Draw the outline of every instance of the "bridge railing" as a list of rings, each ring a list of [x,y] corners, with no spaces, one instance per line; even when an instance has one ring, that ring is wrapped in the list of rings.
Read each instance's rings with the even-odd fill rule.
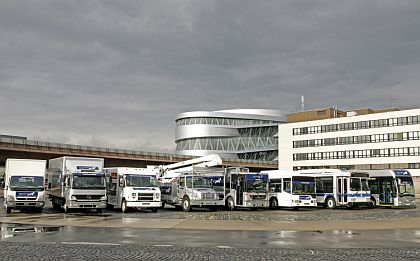
[[[32,140],[29,140],[17,137],[0,137],[0,143],[13,144],[28,147],[44,148],[47,150],[65,150],[90,152],[94,152],[100,154],[116,155],[120,155],[130,157],[145,157],[151,159],[156,159],[168,161],[173,162],[177,162],[191,159],[196,157],[187,155],[142,151],[111,148],[91,146],[70,144],[49,142]],[[223,159],[224,161],[238,165],[245,165],[264,166],[277,164],[277,162],[270,162],[258,160],[232,159]]]

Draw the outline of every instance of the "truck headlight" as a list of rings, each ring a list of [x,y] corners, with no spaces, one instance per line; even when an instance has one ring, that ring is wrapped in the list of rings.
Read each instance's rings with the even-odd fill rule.
[[[100,200],[105,200],[106,201],[107,200],[107,196],[105,195],[101,197]]]
[[[160,193],[155,193],[155,198],[158,200],[160,200]]]
[[[13,195],[8,195],[7,198],[8,201],[14,201],[15,199]]]
[[[71,195],[70,200],[77,200],[76,196],[72,196]]]

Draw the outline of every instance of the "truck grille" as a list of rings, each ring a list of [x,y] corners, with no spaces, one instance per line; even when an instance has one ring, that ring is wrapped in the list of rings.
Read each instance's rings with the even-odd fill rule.
[[[76,198],[76,200],[101,200],[99,199],[103,196],[101,195],[74,195]]]
[[[266,195],[251,195],[251,198],[254,200],[262,200],[266,199]]]
[[[153,201],[154,195],[153,193],[139,193],[138,196],[138,201]]]
[[[34,201],[38,198],[34,197],[17,197],[16,200],[19,201]]]
[[[214,200],[216,198],[216,194],[214,193],[203,193],[202,196],[202,200]]]

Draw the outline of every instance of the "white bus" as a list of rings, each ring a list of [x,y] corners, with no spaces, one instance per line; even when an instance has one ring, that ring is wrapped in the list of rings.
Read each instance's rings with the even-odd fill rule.
[[[386,169],[384,170],[367,170],[369,177],[369,184],[373,198],[375,199],[375,205],[379,206],[394,207],[405,208],[416,207],[414,183],[411,174],[406,170],[396,170]]]
[[[269,178],[269,205],[270,209],[275,209],[279,207],[290,207],[296,209],[300,207],[316,207],[317,205],[315,194],[315,178],[311,175],[306,176],[294,171],[289,171],[274,170],[270,171],[263,171],[260,173],[267,173]]]
[[[374,205],[368,184],[368,174],[365,172],[357,172],[343,171],[336,169],[313,169],[311,170],[303,170],[299,171],[300,174],[309,175],[314,175],[316,184],[315,188],[317,203],[326,207],[332,209],[338,206],[350,207],[357,206],[367,206],[372,207]]]

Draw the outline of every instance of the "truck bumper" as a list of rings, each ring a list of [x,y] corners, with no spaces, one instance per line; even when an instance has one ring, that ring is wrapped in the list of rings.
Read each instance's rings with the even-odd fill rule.
[[[87,209],[95,209],[106,208],[107,204],[107,202],[105,201],[83,201],[69,200],[71,201],[67,201],[67,207],[73,209],[82,209],[80,208]]]
[[[244,207],[251,207],[264,208],[268,208],[269,206],[269,202],[265,200],[255,200],[253,201],[244,201]]]
[[[191,206],[225,206],[224,201],[218,200],[191,200],[190,202]]]
[[[145,202],[131,201],[127,201],[127,207],[147,208],[159,208],[163,205],[162,204],[159,200],[159,202]]]
[[[44,201],[8,201],[4,204],[9,208],[13,209],[28,208],[40,208],[44,207],[45,203]]]

